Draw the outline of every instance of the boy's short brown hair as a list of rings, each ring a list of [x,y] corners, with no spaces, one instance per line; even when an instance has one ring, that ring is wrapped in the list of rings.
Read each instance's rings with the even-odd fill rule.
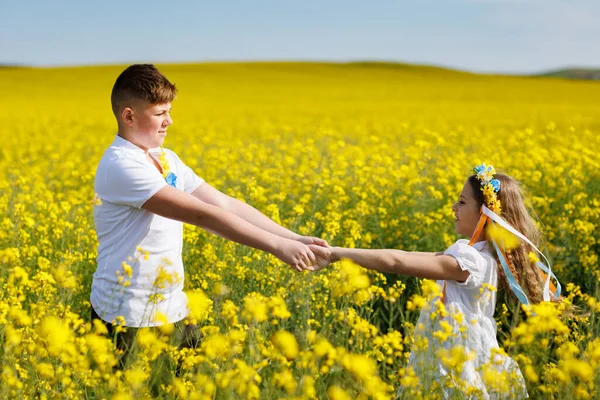
[[[176,96],[177,88],[152,64],[134,64],[125,69],[118,77],[113,87],[111,95],[111,103],[113,112],[117,118],[123,107],[128,106],[128,103],[135,101],[146,101],[151,104],[172,102]]]

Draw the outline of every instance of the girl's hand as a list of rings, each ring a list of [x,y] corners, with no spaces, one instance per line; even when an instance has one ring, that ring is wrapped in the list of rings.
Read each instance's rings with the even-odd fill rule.
[[[335,261],[333,252],[334,248],[330,247],[324,247],[312,244],[307,247],[312,251],[316,258],[316,263],[308,270],[314,271],[318,271],[326,267],[331,263]]]

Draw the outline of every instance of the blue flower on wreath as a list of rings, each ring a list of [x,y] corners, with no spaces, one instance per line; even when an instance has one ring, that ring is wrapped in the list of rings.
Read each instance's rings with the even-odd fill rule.
[[[173,172],[169,172],[165,179],[167,184],[175,188],[176,188],[176,185],[177,177]]]
[[[475,170],[476,174],[481,174],[481,173],[486,171],[486,166],[485,164],[481,164],[479,165],[474,167],[474,172]]]
[[[498,193],[500,189],[501,185],[501,183],[498,179],[494,179],[490,181],[490,183],[492,186],[494,190],[494,192]]]

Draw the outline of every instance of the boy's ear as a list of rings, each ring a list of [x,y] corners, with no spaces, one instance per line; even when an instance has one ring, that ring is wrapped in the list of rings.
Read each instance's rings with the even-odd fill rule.
[[[121,117],[121,118],[124,124],[131,127],[133,124],[133,116],[134,112],[132,108],[128,107],[126,107],[122,110]]]

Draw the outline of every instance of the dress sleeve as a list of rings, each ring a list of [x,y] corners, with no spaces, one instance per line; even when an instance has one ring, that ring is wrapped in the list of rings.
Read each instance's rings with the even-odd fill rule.
[[[475,288],[479,286],[483,283],[485,272],[487,267],[487,263],[485,257],[473,247],[469,245],[467,241],[459,240],[447,249],[444,254],[454,257],[457,261],[461,269],[469,272],[468,278],[463,282],[455,282],[460,286],[464,286],[468,288]]]
[[[121,159],[117,160],[102,172],[104,176],[100,177],[98,185],[96,189],[98,195],[103,201],[107,201],[115,204],[126,205],[137,208],[141,208],[143,204],[167,184],[159,173],[138,160],[126,159]]]

